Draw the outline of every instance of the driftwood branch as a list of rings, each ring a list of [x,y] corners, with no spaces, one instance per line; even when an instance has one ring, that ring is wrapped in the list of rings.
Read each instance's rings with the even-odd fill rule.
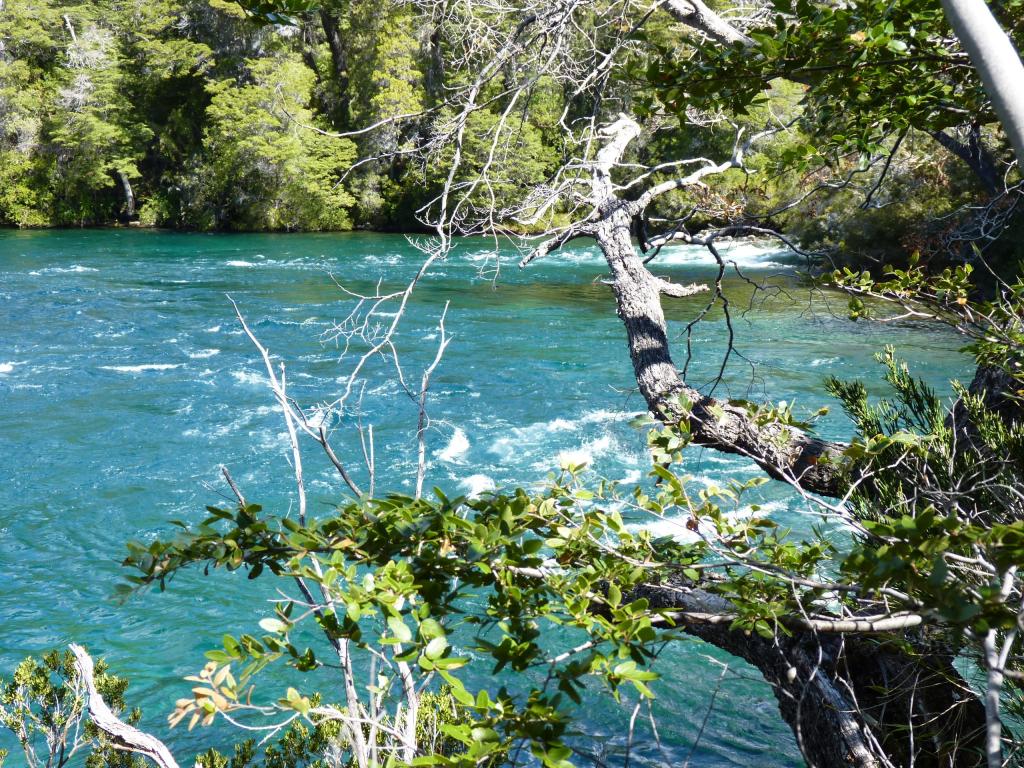
[[[94,677],[94,665],[92,659],[82,646],[72,643],[69,647],[75,658],[76,667],[85,685],[88,696],[88,714],[95,726],[110,738],[116,748],[143,755],[154,761],[161,768],[179,768],[178,764],[166,746],[154,736],[145,733],[119,719],[105,702],[97,689]]]
[[[426,459],[426,432],[429,422],[426,409],[427,397],[431,376],[441,361],[450,340],[445,329],[445,322],[450,302],[446,302],[438,324],[440,339],[435,357],[422,374],[420,390],[418,394],[417,451],[417,467],[415,499],[421,498],[427,468]]]
[[[660,293],[675,298],[681,298],[708,291],[709,287],[707,285],[694,283],[687,285],[676,283],[660,278],[655,278],[655,285]]]
[[[568,243],[575,239],[593,235],[593,230],[584,223],[575,223],[563,232],[538,244],[519,263],[520,268],[525,267],[534,261],[560,249]]]
[[[222,466],[221,469],[222,474],[235,496],[240,506],[245,507],[246,505],[246,501],[244,496],[235,482],[226,466]]]
[[[866,634],[886,633],[913,628],[923,623],[923,618],[920,614],[900,612],[895,614],[860,617],[847,619],[837,618],[807,618],[800,616],[781,616],[777,619],[779,623],[787,628],[821,633]],[[713,625],[730,624],[740,616],[734,612],[712,613],[692,611],[681,611],[667,614],[666,618],[680,624]]]

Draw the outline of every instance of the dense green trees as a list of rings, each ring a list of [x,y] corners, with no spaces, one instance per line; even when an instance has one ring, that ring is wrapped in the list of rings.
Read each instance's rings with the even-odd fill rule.
[[[286,36],[251,25],[237,6],[205,2],[105,3],[16,2],[0,10],[0,85],[3,101],[2,165],[5,182],[0,222],[21,226],[56,224],[101,224],[140,219],[147,224],[209,228],[291,229],[343,229],[352,226],[348,213],[351,201],[339,179],[354,157],[352,143],[333,140],[301,127],[322,121],[310,108],[316,77]]]
[[[445,113],[429,114],[441,105],[442,75],[440,42],[427,28],[418,27],[412,8],[398,3],[328,3],[284,26],[260,25],[233,3],[173,0],[145,3],[116,0],[86,4],[56,0],[11,0],[0,11],[0,171],[0,224],[17,226],[90,225],[119,222],[202,229],[334,230],[361,227],[419,229],[416,212],[444,177],[444,164],[427,167],[412,160],[411,150],[426,143]],[[537,182],[553,169],[553,137],[532,129],[511,148],[518,161],[508,183],[518,186]],[[488,112],[474,117],[478,139],[469,151],[478,167],[486,161]],[[381,123],[383,128],[347,139],[331,138],[326,134]],[[550,114],[562,111],[562,95],[550,90]]]
[[[0,224],[23,226],[110,224],[116,222],[203,229],[418,229],[447,178],[454,144],[441,140],[460,119],[455,105],[473,67],[486,66],[488,49],[497,54],[510,17],[501,10],[480,19],[433,13],[403,3],[341,2],[237,5],[223,0],[161,0],[149,3],[114,0],[85,4],[56,0],[10,0],[0,12]],[[469,205],[509,229],[538,231],[548,225],[517,206],[526,191],[556,178],[561,162],[578,150],[578,127],[599,100],[649,118],[650,133],[632,150],[644,164],[729,150],[736,121],[753,126],[770,114],[794,124],[752,148],[748,166],[756,175],[734,173],[709,193],[683,189],[658,202],[656,217],[695,208],[694,222],[719,223],[745,213],[817,242],[868,251],[943,250],[949,221],[933,221],[989,199],[1001,189],[1000,155],[992,152],[991,113],[961,52],[947,48],[941,8],[925,3],[861,3],[847,10],[800,4],[775,27],[738,36],[731,47],[703,42],[666,14],[650,15],[638,29],[608,23],[606,8],[580,15],[582,39],[567,41],[562,55],[575,59],[579,71],[545,72],[552,62],[511,63],[478,95],[454,182],[473,188]],[[857,198],[891,152],[888,178],[864,209]],[[794,206],[789,203],[823,184],[834,190]],[[868,231],[889,231],[885,245],[862,235]],[[564,201],[545,212],[557,218],[573,205]],[[1020,16],[1012,2],[1001,11],[1004,22]],[[682,120],[679,131],[663,121],[673,112]],[[331,142],[324,133],[352,133]],[[464,30],[477,41],[465,47]]]
[[[313,87],[313,75],[295,56],[285,55],[277,59],[252,60],[247,73],[252,82],[240,86],[228,79],[206,87],[211,100],[206,111],[207,123],[203,135],[204,157],[179,184],[175,196],[165,195],[159,198],[167,214],[178,213],[181,223],[200,229],[348,229],[351,224],[347,212],[352,200],[340,183],[342,174],[354,161],[355,149],[350,141],[335,139],[301,126],[313,123],[313,116],[306,107]],[[153,211],[152,221],[161,221],[161,211]]]

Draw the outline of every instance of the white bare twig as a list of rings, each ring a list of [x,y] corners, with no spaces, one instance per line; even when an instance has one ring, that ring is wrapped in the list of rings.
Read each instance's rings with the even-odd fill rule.
[[[429,425],[426,407],[427,394],[432,374],[441,361],[450,340],[446,333],[445,326],[445,320],[450,302],[446,302],[438,324],[439,334],[439,341],[436,354],[432,362],[424,371],[422,375],[418,401],[419,410],[417,428],[417,470],[415,492],[415,499],[421,498],[423,485],[427,470],[426,455],[426,431]]]

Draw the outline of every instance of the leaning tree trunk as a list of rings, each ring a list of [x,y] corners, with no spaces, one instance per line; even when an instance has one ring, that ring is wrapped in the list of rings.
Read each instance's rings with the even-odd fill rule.
[[[974,125],[971,129],[970,134],[966,143],[958,141],[943,130],[935,131],[930,134],[932,138],[944,148],[964,162],[971,170],[988,194],[994,195],[999,191],[1001,180],[999,172],[991,153],[986,149],[981,140],[980,131],[980,126]]]
[[[117,174],[121,183],[125,198],[124,217],[126,221],[131,219],[135,216],[136,202],[134,193],[127,174],[123,171],[119,170]]]
[[[343,129],[349,127],[350,81],[348,58],[348,46],[341,33],[339,17],[336,12],[326,8],[320,8],[319,15],[322,28],[326,38],[331,56],[332,74],[334,85],[332,97],[334,101],[332,113],[336,127]]]
[[[775,478],[797,483],[803,488],[831,496],[840,496],[845,482],[845,463],[842,457],[843,445],[820,439],[781,424],[758,424],[744,407],[704,395],[683,382],[671,358],[661,296],[673,286],[653,276],[636,253],[631,240],[631,216],[626,206],[617,201],[608,203],[608,211],[596,228],[595,236],[611,270],[618,314],[626,328],[630,355],[639,389],[652,413],[671,423],[686,420],[696,443],[749,457]]]
[[[821,636],[807,631],[767,638],[729,628],[729,621],[687,623],[687,631],[757,666],[778,697],[781,715],[793,731],[807,763],[815,768],[909,766],[921,768],[955,768],[982,765],[984,710],[953,667],[950,655],[932,650],[919,655],[900,644],[858,635]],[[612,274],[618,314],[625,327],[636,380],[652,412],[669,421],[688,418],[701,443],[750,456],[776,476],[789,475],[826,489],[842,481],[834,463],[815,462],[826,451],[838,452],[843,447],[804,435],[779,440],[780,426],[755,427],[745,410],[704,396],[683,382],[671,358],[660,295],[662,282],[649,272],[632,245],[628,208],[615,202],[606,206],[595,234]],[[732,611],[727,601],[689,585],[648,585],[635,594],[650,599],[652,606],[726,617]],[[680,394],[693,404],[687,413],[679,405]]]
[[[825,632],[816,625],[776,632],[769,638],[730,628],[735,615],[728,601],[684,580],[677,583],[644,585],[634,596],[649,598],[652,607],[673,609],[687,631],[755,665],[775,691],[783,719],[789,724],[808,763],[816,768],[914,766],[921,768],[972,768],[980,763],[986,713],[953,667],[949,652],[925,647],[925,630],[889,627],[886,643],[842,627]],[[680,297],[699,292],[704,286],[683,286],[655,276],[647,268],[631,241],[631,223],[639,212],[637,201],[621,200],[612,176],[631,141],[641,133],[638,123],[625,115],[602,131],[605,142],[592,161],[592,217],[536,247],[522,263],[527,264],[581,235],[595,238],[611,272],[617,312],[624,325],[636,381],[652,413],[668,424],[687,423],[694,442],[749,457],[770,474],[816,492],[839,497],[849,482],[842,461],[843,445],[818,439],[781,423],[762,423],[742,407],[708,397],[686,384],[672,359],[661,296]],[[856,628],[859,633],[882,631],[880,627]],[[726,163],[708,172],[733,167]],[[679,185],[658,185],[663,191]]]

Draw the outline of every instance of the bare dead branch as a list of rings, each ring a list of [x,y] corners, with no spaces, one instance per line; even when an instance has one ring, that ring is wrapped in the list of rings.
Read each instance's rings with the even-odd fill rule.
[[[446,302],[438,324],[440,338],[436,354],[432,362],[423,372],[418,404],[417,445],[418,454],[415,499],[421,498],[424,479],[426,474],[426,432],[428,424],[426,402],[431,376],[441,361],[450,340],[445,331],[445,320],[450,302]]]
[[[143,732],[119,719],[110,709],[101,696],[97,689],[94,677],[94,667],[92,659],[81,645],[71,644],[69,648],[74,656],[76,667],[85,684],[88,697],[88,712],[91,720],[98,729],[109,737],[115,746],[120,749],[143,755],[154,761],[161,768],[179,768],[178,764],[166,746],[154,736]]]

